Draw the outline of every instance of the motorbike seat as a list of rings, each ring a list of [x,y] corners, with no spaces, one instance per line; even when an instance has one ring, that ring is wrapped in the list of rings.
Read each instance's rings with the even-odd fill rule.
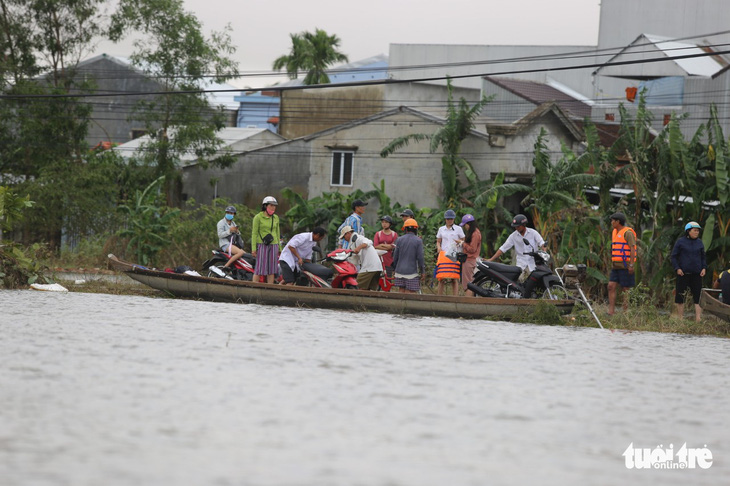
[[[518,266],[508,265],[496,262],[483,261],[479,263],[491,269],[496,272],[501,274],[511,280],[516,281],[522,273],[522,268]]]
[[[333,277],[334,271],[330,268],[316,263],[308,262],[304,262],[302,266],[301,266],[303,270],[311,273],[325,280],[329,280]]]

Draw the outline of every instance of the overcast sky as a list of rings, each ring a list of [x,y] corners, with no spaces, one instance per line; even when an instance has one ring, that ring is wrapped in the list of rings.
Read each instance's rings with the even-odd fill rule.
[[[289,34],[320,28],[341,38],[341,50],[353,61],[388,53],[390,43],[485,44],[525,44],[597,45],[600,0],[367,0],[363,1],[341,0],[272,1],[266,0],[184,0],[185,8],[194,13],[202,23],[206,36],[213,30],[222,30],[227,23],[233,28],[232,38],[237,50],[235,57],[242,72],[270,72],[273,61],[279,56],[288,53],[291,44]],[[100,52],[116,55],[130,55],[130,45],[104,45],[100,46]],[[251,78],[238,81],[235,86],[262,86],[258,83],[273,84],[273,78]]]

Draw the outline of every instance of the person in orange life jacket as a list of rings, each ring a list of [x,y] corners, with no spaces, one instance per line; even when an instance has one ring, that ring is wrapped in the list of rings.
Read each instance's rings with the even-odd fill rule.
[[[456,216],[454,211],[449,209],[444,213],[445,225],[440,227],[437,234],[437,257],[436,277],[438,281],[438,295],[444,295],[444,280],[451,280],[452,295],[458,295],[458,289],[461,273],[461,266],[459,262],[455,260],[455,255],[460,249],[465,237],[463,229],[459,226],[453,224]]]
[[[636,241],[636,234],[632,228],[625,226],[626,222],[626,216],[620,212],[616,212],[610,216],[611,224],[613,229],[612,234],[612,268],[609,279],[608,288],[609,307],[608,314],[612,316],[615,312],[615,305],[617,296],[625,288],[630,288],[635,286],[635,281],[634,266],[637,258]],[[625,311],[628,306],[628,302],[624,300],[623,307]]]
[[[236,235],[240,235],[240,231],[236,224],[233,220],[237,209],[233,206],[228,206],[225,210],[225,217],[218,222],[217,227],[217,232],[219,239],[219,245],[222,250],[230,255],[229,259],[223,267],[228,268],[238,259],[243,256],[244,252],[243,248],[232,243]]]
[[[687,288],[691,290],[695,306],[695,319],[698,323],[701,319],[702,309],[699,304],[702,285],[702,279],[706,273],[706,258],[704,244],[699,238],[701,227],[697,222],[690,222],[685,225],[685,236],[679,239],[675,244],[671,254],[671,261],[677,275],[675,294],[675,301],[677,314],[681,319],[684,315],[684,294]]]
[[[392,230],[393,220],[390,216],[386,215],[381,218],[382,230],[376,233],[373,239],[374,245],[376,250],[383,250],[387,251],[382,256],[383,261],[388,277],[392,277],[393,273],[393,250],[395,249],[398,236],[396,232]]]
[[[730,305],[730,269],[721,272],[717,280],[713,284],[713,289],[721,289],[722,302],[726,304]]]

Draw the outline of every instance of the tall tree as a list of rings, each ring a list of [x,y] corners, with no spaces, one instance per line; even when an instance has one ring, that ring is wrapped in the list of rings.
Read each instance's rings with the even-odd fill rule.
[[[213,81],[223,82],[238,75],[237,64],[230,57],[235,51],[230,38],[230,25],[222,32],[214,32],[208,39],[202,34],[200,21],[191,13],[184,10],[182,0],[121,0],[118,11],[112,17],[111,38],[116,41],[131,29],[141,33],[143,37],[134,42],[135,50],[130,57],[135,66],[162,85],[161,93],[148,100],[138,101],[131,118],[143,123],[151,139],[141,150],[157,168],[157,173],[165,178],[169,204],[176,204],[176,187],[179,180],[177,169],[183,156],[192,153],[205,168],[209,162],[214,166],[225,167],[233,162],[232,156],[218,152],[223,142],[216,134],[225,124],[225,113],[221,107],[211,107],[203,91]]]
[[[81,58],[89,52],[105,28],[99,11],[106,0],[0,0],[0,90],[4,97],[0,105],[0,173],[14,175],[17,183],[25,186],[21,191],[33,194],[39,208],[44,210],[31,212],[27,220],[35,236],[57,247],[60,243],[64,215],[68,212],[68,180],[83,163],[87,148],[85,139],[92,105],[82,97],[90,92],[94,84],[75,76],[75,67]]]
[[[296,79],[300,71],[306,71],[306,75],[303,81],[305,85],[324,84],[331,83],[326,71],[329,66],[339,62],[348,62],[348,57],[338,50],[340,39],[335,35],[328,35],[324,30],[316,29],[314,33],[304,32],[297,34],[290,34],[292,46],[289,54],[281,56],[274,61],[273,69],[279,71],[284,68],[291,79]]]

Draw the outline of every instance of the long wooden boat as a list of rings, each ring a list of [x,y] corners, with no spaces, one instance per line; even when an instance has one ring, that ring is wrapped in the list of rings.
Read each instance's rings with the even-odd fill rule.
[[[110,267],[127,275],[133,279],[153,288],[164,291],[174,296],[224,302],[250,303],[299,307],[370,311],[397,314],[410,314],[449,317],[507,319],[517,314],[530,314],[539,301],[535,299],[516,299],[482,298],[426,295],[341,289],[313,288],[249,282],[166,272],[147,268],[121,260],[110,253],[108,257]],[[543,300],[557,308],[561,314],[570,314],[574,305],[574,300]]]
[[[706,311],[724,320],[730,321],[730,305],[725,304],[720,298],[721,291],[715,289],[703,288],[701,293],[700,302],[700,306]]]

